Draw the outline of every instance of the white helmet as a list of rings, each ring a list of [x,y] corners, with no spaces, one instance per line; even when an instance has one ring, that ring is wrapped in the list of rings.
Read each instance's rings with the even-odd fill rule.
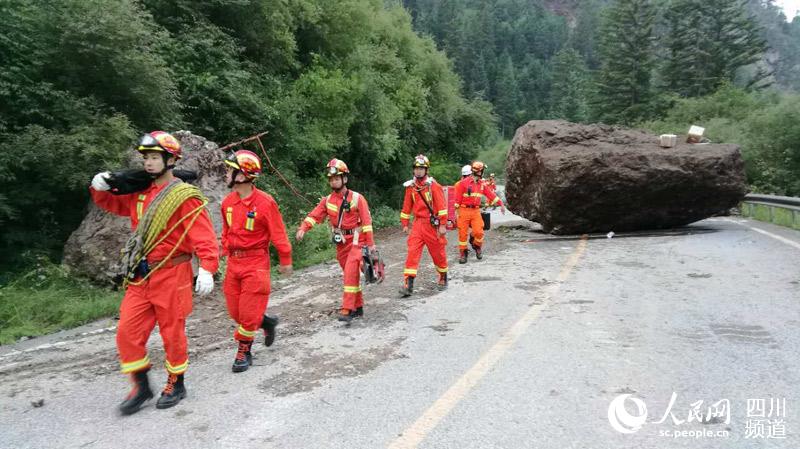
[[[464,176],[468,176],[472,173],[470,165],[466,165],[462,167],[461,171],[461,175]]]

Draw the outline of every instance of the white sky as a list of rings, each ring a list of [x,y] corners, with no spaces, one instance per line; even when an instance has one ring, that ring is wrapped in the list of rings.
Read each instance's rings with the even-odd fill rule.
[[[792,20],[800,9],[800,0],[775,0],[775,4],[783,9],[788,21],[792,21]]]

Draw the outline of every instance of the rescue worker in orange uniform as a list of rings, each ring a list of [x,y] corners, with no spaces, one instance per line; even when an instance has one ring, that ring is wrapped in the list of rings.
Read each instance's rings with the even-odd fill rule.
[[[458,245],[460,253],[459,263],[466,263],[469,252],[467,248],[469,229],[473,229],[470,241],[475,252],[478,260],[482,259],[482,249],[484,233],[483,224],[480,209],[482,197],[485,197],[489,206],[499,205],[503,214],[505,214],[505,207],[493,190],[486,187],[482,180],[485,165],[479,161],[474,161],[471,165],[472,176],[467,177],[458,182],[455,187],[457,222],[459,237]]]
[[[265,336],[265,346],[271,346],[274,341],[278,319],[266,315],[270,292],[270,268],[269,243],[273,244],[278,252],[280,273],[286,277],[292,274],[291,245],[287,236],[282,216],[273,197],[255,187],[253,183],[262,173],[261,159],[254,153],[246,150],[240,150],[229,155],[225,162],[227,166],[226,180],[233,191],[222,201],[221,210],[223,221],[222,239],[223,255],[227,255],[227,267],[223,287],[229,314],[238,324],[233,337],[239,344],[232,368],[233,373],[246,371],[252,363],[251,348],[257,329],[263,329]]]
[[[332,193],[322,198],[318,205],[311,211],[301,224],[296,234],[296,240],[301,241],[306,232],[316,225],[324,222],[327,217],[333,230],[332,240],[337,250],[337,258],[344,275],[344,291],[338,320],[349,323],[354,318],[363,317],[363,295],[360,281],[362,258],[362,248],[366,246],[373,255],[376,250],[370,213],[367,201],[364,196],[347,188],[349,169],[343,161],[333,158],[326,167],[326,173]]]
[[[486,185],[492,192],[496,193],[496,187],[497,189],[496,181],[496,177],[494,173],[489,174],[489,179],[485,181]]]
[[[440,290],[444,290],[448,284],[447,276],[448,268],[446,249],[446,230],[447,207],[442,186],[427,174],[431,164],[425,155],[417,155],[412,165],[414,179],[404,182],[405,192],[404,199],[400,215],[401,223],[404,233],[409,234],[409,220],[414,217],[412,228],[407,241],[408,251],[404,269],[404,283],[400,293],[404,298],[413,294],[413,286],[417,273],[423,247],[427,247],[439,275],[437,284]]]
[[[208,202],[196,187],[183,183],[173,176],[172,170],[177,160],[181,158],[181,145],[175,137],[163,131],[155,131],[141,137],[137,149],[144,157],[144,169],[154,180],[144,191],[116,196],[109,192],[109,172],[99,173],[92,179],[91,196],[98,206],[117,215],[130,217],[134,235],[126,246],[126,291],[121,304],[116,340],[123,373],[130,375],[134,387],[119,407],[122,414],[134,414],[145,402],[153,397],[147,374],[151,366],[147,353],[146,344],[154,326],[158,324],[164,347],[168,380],[155,407],[160,409],[172,407],[185,397],[184,374],[188,366],[187,339],[185,332],[186,318],[192,310],[192,252],[198,256],[200,266],[194,291],[201,295],[209,294],[214,287],[213,274],[218,270],[218,244],[212,224],[205,206]]]

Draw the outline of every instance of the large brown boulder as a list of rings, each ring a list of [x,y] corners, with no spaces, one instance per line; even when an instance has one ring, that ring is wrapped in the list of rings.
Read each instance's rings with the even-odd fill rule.
[[[100,284],[112,285],[121,278],[120,253],[131,232],[130,219],[111,214],[99,208],[90,201],[88,213],[76,231],[72,233],[64,248],[64,262],[78,273]],[[175,167],[197,172],[199,178],[194,182],[209,199],[208,209],[217,232],[221,232],[222,218],[220,212],[221,201],[229,191],[225,183],[225,168],[222,162],[224,156],[215,143],[185,131],[180,131],[173,134],[180,140],[183,150],[183,157]],[[130,160],[130,167],[141,167],[141,156],[131,149]]]
[[[506,194],[509,210],[541,225],[546,232],[565,234],[669,228],[688,224],[725,211],[738,204],[746,192],[744,165],[737,145],[723,144],[679,144],[671,149],[658,146],[658,137],[641,131],[603,125],[583,125],[560,121],[530,121],[516,131],[506,163]]]

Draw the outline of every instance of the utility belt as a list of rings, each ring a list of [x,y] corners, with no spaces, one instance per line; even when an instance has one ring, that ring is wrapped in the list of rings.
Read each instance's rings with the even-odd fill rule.
[[[439,218],[433,215],[423,216],[421,216],[415,215],[415,222],[422,220],[428,220],[431,226],[437,227],[440,226],[441,222]]]
[[[233,258],[237,258],[255,256],[264,256],[267,254],[267,250],[263,248],[256,248],[258,249],[240,250],[237,249],[228,251],[228,256]]]
[[[462,205],[459,207],[468,208],[480,208],[480,206],[478,205]]]
[[[130,279],[143,278],[151,271],[151,269],[161,264],[164,259],[154,260],[149,260],[145,258],[139,262],[136,268],[129,277]],[[192,255],[185,253],[181,253],[170,258],[161,268],[170,268],[191,261]]]
[[[345,229],[339,229],[333,228],[332,242],[337,245],[345,244],[345,236],[355,235],[358,229],[359,228]]]

